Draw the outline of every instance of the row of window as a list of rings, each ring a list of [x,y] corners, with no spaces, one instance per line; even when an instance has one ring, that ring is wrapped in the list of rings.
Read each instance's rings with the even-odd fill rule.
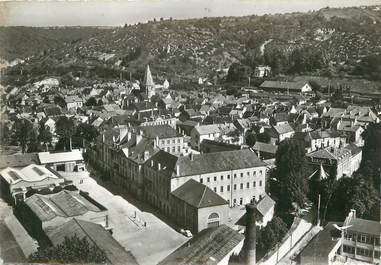
[[[361,234],[357,234],[349,232],[345,235],[345,239],[353,241],[357,241],[356,240],[361,243],[373,244],[373,240],[374,241],[376,245],[380,245],[380,238],[376,236],[377,237],[368,236],[370,235]]]
[[[224,192],[224,186],[220,186],[219,192]],[[250,187],[250,182],[247,182],[246,184],[246,188],[249,189]],[[244,189],[244,183],[242,183],[241,182],[240,187],[241,190]],[[233,190],[237,190],[237,184],[234,184],[233,186]],[[226,187],[226,191],[230,191],[230,185],[227,185]],[[254,180],[252,187],[256,188],[256,183]],[[262,187],[262,180],[260,180],[259,183],[259,187]],[[213,188],[214,192],[217,192],[217,187],[215,187]]]
[[[352,254],[354,255],[356,251],[356,255],[360,255],[366,257],[373,257],[373,251],[372,249],[368,249],[357,247],[357,250],[356,248],[352,246],[344,245],[343,247],[343,251],[346,253]],[[380,258],[380,251],[375,250],[374,253],[374,257],[378,259]]]
[[[220,177],[220,180],[224,181],[224,177],[222,174]],[[261,171],[263,170],[259,170],[259,174],[257,175],[261,176],[263,172]],[[206,182],[210,182],[210,177],[207,177],[206,180]],[[253,176],[256,176],[257,171],[253,171]],[[214,176],[213,179],[215,181],[217,181],[217,176]],[[244,173],[240,173],[240,177],[243,177],[244,175]],[[203,178],[200,178],[200,183],[203,183]],[[230,179],[230,174],[228,174],[227,177],[227,179]],[[246,175],[249,176],[250,176],[250,172],[247,172]],[[234,178],[237,178],[237,174],[234,174]]]
[[[164,145],[166,141],[167,144],[169,144],[171,143],[171,140],[169,139],[165,140],[161,140],[161,144]],[[176,139],[172,139],[172,143],[175,144],[176,143]],[[181,141],[181,140],[179,137],[177,140],[177,143],[180,143]]]

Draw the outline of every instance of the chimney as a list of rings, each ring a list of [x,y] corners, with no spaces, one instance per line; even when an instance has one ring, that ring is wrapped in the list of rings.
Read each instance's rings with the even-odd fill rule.
[[[249,204],[246,205],[246,223],[245,236],[243,248],[242,247],[241,253],[243,254],[244,260],[244,264],[249,265],[255,265],[256,263],[256,215],[257,207],[254,201]]]
[[[192,162],[194,159],[193,154],[194,153],[190,152],[189,157]]]
[[[176,166],[176,176],[179,176],[180,174],[180,168],[178,164]]]
[[[159,172],[161,169],[161,165],[162,164],[158,163],[158,168]]]
[[[105,136],[103,132],[102,137],[102,141],[104,144],[105,140]]]

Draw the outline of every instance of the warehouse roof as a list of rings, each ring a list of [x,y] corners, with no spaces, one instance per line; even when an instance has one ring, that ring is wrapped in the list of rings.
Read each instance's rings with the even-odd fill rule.
[[[38,157],[40,161],[41,164],[55,163],[73,161],[79,161],[83,160],[83,157],[81,152],[77,149],[73,149],[72,151],[64,152],[59,152],[55,153],[49,152],[42,152],[38,153]]]
[[[86,238],[90,244],[96,245],[96,246],[104,251],[108,261],[114,265],[120,265],[129,264],[134,265],[138,264],[135,258],[131,253],[126,251],[112,236],[109,232],[104,229],[101,225],[81,220],[75,219],[75,218],[71,220],[56,228],[51,230],[46,233],[50,241],[55,245],[62,244],[66,237],[71,237],[75,235],[80,238]]]
[[[195,265],[206,264],[211,265],[218,264],[223,259],[240,243],[244,240],[244,236],[226,225],[222,225],[220,226],[203,230],[173,252],[160,262],[159,265]]]
[[[48,221],[56,217],[60,216],[65,218],[77,216],[82,215],[90,211],[95,212],[99,212],[103,210],[99,207],[95,205],[77,192],[64,190],[62,192],[47,195],[35,194],[25,200],[25,202],[29,207],[37,216],[41,221]]]

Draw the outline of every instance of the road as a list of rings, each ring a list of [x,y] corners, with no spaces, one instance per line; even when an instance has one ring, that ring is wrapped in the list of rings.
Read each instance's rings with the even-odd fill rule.
[[[89,195],[108,209],[110,221],[110,225],[113,229],[113,236],[125,249],[131,251],[140,265],[152,265],[156,264],[189,239],[178,232],[160,218],[155,215],[153,209],[141,202],[132,199],[126,195],[122,196],[112,194],[121,194],[121,191],[115,191],[121,187],[116,187],[111,182],[101,184],[109,187],[107,189],[100,185],[93,178],[89,177],[80,186],[81,190],[89,192]]]

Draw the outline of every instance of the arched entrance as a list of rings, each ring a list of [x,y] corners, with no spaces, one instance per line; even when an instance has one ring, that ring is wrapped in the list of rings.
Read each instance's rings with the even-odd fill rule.
[[[217,213],[213,213],[209,215],[208,220],[207,226],[208,228],[211,227],[218,227],[219,225],[220,220],[218,219],[220,219],[218,214]]]

